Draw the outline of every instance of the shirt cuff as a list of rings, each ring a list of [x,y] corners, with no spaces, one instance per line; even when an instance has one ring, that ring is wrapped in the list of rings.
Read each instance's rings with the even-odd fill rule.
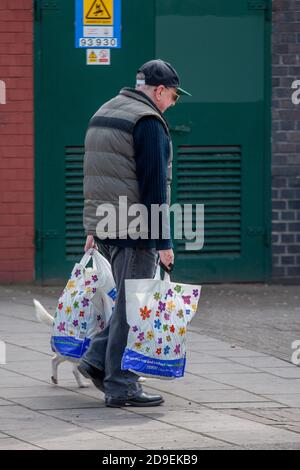
[[[171,239],[166,239],[168,240],[156,240],[156,247],[157,251],[162,250],[172,249],[173,248],[173,244]]]

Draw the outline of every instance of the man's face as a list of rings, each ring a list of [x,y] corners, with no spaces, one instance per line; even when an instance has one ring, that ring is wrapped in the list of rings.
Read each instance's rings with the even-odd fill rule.
[[[164,85],[160,85],[154,89],[155,98],[155,102],[157,106],[162,113],[164,112],[170,107],[175,105],[177,100],[178,100],[179,96],[175,87],[165,87]]]

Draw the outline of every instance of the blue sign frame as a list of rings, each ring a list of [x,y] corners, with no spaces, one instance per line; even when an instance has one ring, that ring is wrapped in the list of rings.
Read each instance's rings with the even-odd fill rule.
[[[76,15],[75,24],[75,48],[110,48],[114,49],[117,48],[121,48],[121,0],[113,0],[113,25],[109,25],[113,30],[112,36],[93,36],[84,36],[84,23],[83,0],[75,0],[75,11]],[[102,26],[105,28],[105,25]]]

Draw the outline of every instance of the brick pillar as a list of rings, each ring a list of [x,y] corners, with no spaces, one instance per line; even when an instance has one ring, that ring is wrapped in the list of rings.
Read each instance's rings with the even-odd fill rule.
[[[290,0],[273,0],[273,134],[273,160],[272,164],[273,184],[272,192],[273,196],[273,280],[300,280],[300,104],[296,105],[292,101],[292,94],[296,91],[292,87],[293,82],[300,79],[300,1]]]
[[[33,138],[33,21],[32,0],[0,0],[0,80],[6,84],[6,104],[0,104],[0,282],[7,282],[32,281],[34,277],[34,246],[33,242],[34,230],[34,161]]]

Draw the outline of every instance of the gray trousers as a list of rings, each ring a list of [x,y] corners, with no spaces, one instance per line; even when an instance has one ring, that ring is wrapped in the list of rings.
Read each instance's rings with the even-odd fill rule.
[[[105,329],[94,337],[87,352],[83,357],[82,360],[105,372],[104,387],[106,396],[116,398],[126,398],[135,396],[141,389],[141,385],[137,382],[138,376],[128,371],[121,371],[121,362],[124,350],[127,344],[127,339],[129,328],[126,318],[125,285],[124,279],[134,279],[153,278],[154,276],[158,257],[156,249],[133,247],[121,247],[105,245],[101,243],[99,246],[100,251],[108,260],[111,264],[113,276],[116,284],[117,296],[114,313]]]

